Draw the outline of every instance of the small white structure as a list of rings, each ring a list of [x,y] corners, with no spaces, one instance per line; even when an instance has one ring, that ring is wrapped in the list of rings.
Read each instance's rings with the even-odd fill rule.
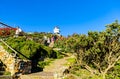
[[[56,26],[53,31],[54,31],[54,34],[60,35],[60,29]]]
[[[18,26],[15,33],[15,37],[18,37],[19,35],[22,31]]]

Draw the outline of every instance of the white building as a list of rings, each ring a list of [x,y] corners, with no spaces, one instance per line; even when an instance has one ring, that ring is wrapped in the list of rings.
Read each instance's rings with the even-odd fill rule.
[[[21,28],[17,27],[15,34],[15,37],[18,37],[21,32],[22,32]]]
[[[60,35],[60,29],[57,27],[55,27],[53,31],[54,31],[54,34]]]

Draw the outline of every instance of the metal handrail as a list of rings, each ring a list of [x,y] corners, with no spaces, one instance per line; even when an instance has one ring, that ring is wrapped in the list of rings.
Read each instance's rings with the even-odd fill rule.
[[[15,58],[17,53],[19,53],[15,50],[4,41],[1,39],[0,40],[2,43],[3,43],[15,53]]]

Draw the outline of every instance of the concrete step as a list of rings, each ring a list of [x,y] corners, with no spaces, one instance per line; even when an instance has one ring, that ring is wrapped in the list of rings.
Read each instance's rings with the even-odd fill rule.
[[[0,79],[12,79],[12,77],[11,76],[1,75],[0,74]]]
[[[40,73],[35,73],[26,75],[22,75],[21,74],[20,79],[55,79],[54,76],[55,75],[51,72],[38,72]]]

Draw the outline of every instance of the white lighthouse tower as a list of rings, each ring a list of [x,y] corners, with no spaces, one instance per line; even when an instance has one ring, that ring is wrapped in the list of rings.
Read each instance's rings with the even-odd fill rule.
[[[60,29],[56,26],[53,31],[55,32],[53,33],[59,36],[60,36]]]

